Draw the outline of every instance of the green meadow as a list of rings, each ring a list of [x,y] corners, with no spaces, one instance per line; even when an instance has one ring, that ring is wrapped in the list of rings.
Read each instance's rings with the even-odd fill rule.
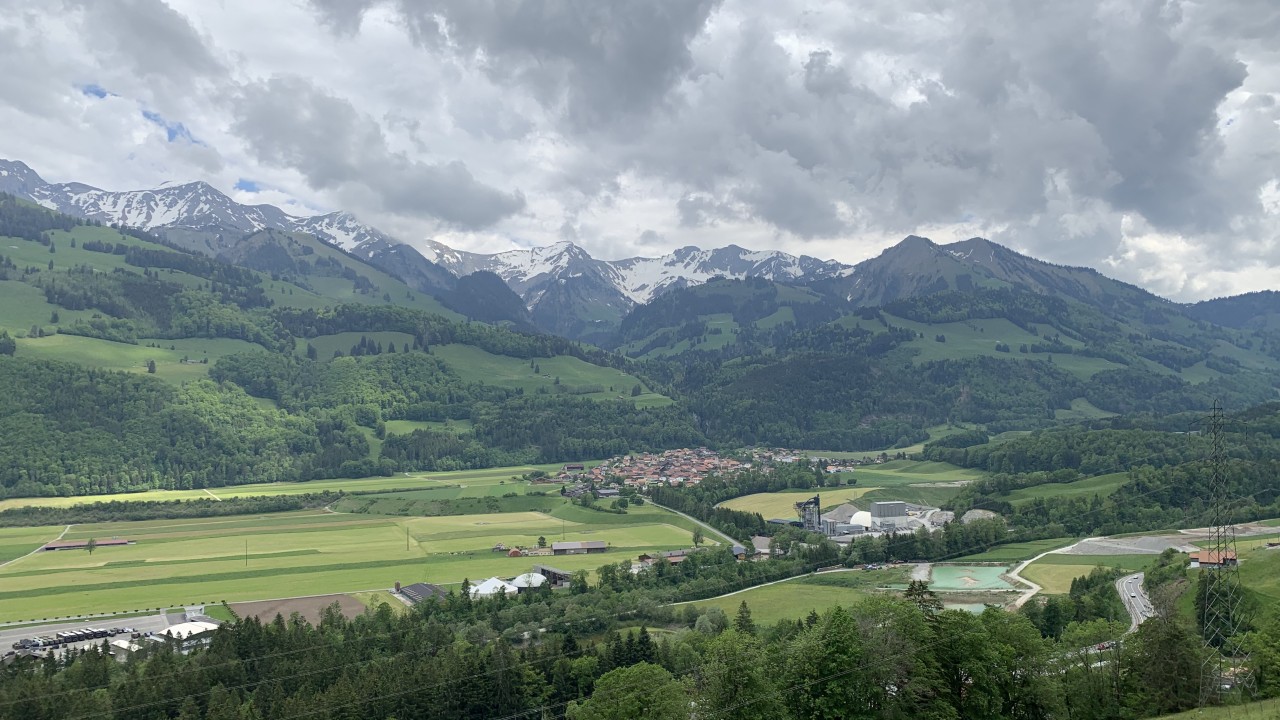
[[[892,568],[875,571],[854,571],[803,576],[774,584],[750,589],[732,595],[690,603],[700,608],[718,607],[731,617],[735,615],[741,603],[745,601],[752,614],[752,620],[758,624],[771,625],[783,619],[795,620],[805,617],[812,611],[822,613],[837,605],[850,606],[881,588],[905,585],[908,571],[904,568]]]
[[[504,512],[441,517],[401,517],[317,510],[249,516],[104,523],[74,526],[66,539],[125,538],[135,542],[127,546],[39,553],[0,567],[0,621],[35,620],[88,613],[124,612],[225,600],[231,602],[318,594],[366,591],[390,587],[397,581],[449,584],[493,576],[515,576],[542,562],[567,570],[587,570],[656,550],[689,547],[693,535],[687,520],[647,504],[622,516],[569,507],[578,512]],[[492,549],[497,543],[535,547],[540,536],[548,540],[604,540],[610,548],[604,554],[513,558]],[[0,546],[19,556],[63,532],[60,528],[24,528],[21,533],[0,535]]]
[[[115,501],[145,501],[289,495],[326,492],[354,492],[358,493],[439,489],[450,497],[473,497],[498,496],[512,492],[523,493],[530,489],[558,492],[558,485],[534,486],[512,478],[538,470],[553,472],[561,468],[560,464],[547,464],[442,472],[401,473],[390,477],[320,480],[301,482],[260,483],[217,488],[185,490],[157,490],[135,493],[65,497],[15,498],[0,500],[0,509],[29,506],[67,507],[80,504]]]
[[[1015,490],[1003,498],[1014,505],[1021,505],[1038,498],[1062,498],[1081,497],[1090,498],[1096,495],[1104,498],[1113,493],[1128,481],[1128,473],[1121,472],[1087,478],[1069,483],[1049,483]]]
[[[446,364],[464,381],[524,390],[527,394],[540,391],[557,392],[557,384],[582,397],[599,400],[621,399],[635,402],[638,407],[653,407],[671,404],[670,398],[652,392],[636,377],[616,369],[594,365],[569,355],[529,360],[492,354],[473,346],[451,344],[431,347],[431,352]],[[633,398],[631,394],[636,384],[641,386],[642,394]]]
[[[962,468],[943,462],[898,460],[864,467],[838,474],[842,482],[855,481],[856,485],[830,489],[790,490],[772,493],[759,493],[731,499],[721,503],[724,508],[759,513],[766,518],[791,518],[795,516],[794,504],[814,495],[820,496],[823,508],[833,508],[846,502],[852,502],[862,509],[868,509],[871,502],[897,500],[935,507],[940,506],[958,494],[963,484],[985,476],[982,471]]]
[[[1066,594],[1070,589],[1070,583],[1075,578],[1088,575],[1096,566],[1113,567],[1132,572],[1138,572],[1150,565],[1157,556],[1153,554],[1106,555],[1088,555],[1050,554],[1031,564],[1020,573],[1023,577],[1042,586],[1046,594]]]
[[[223,355],[263,349],[259,346],[245,341],[224,338],[140,339],[136,345],[80,336],[57,334],[39,338],[18,338],[18,352],[22,357],[65,361],[91,367],[147,374],[149,360],[156,363],[156,378],[179,384],[185,381],[207,377],[209,368]],[[159,347],[149,347],[150,343]]]
[[[997,546],[985,552],[969,555],[950,560],[957,563],[968,562],[1006,562],[1011,563],[1030,559],[1042,553],[1068,546],[1075,542],[1075,538],[1051,538],[1047,539],[1008,544]]]

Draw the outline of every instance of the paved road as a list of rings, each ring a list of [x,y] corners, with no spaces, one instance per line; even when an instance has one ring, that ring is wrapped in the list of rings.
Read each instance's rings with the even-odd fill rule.
[[[183,615],[164,615],[158,613],[154,615],[126,618],[105,618],[64,622],[43,625],[0,629],[0,656],[12,649],[14,643],[22,639],[40,636],[52,636],[61,631],[100,628],[107,629],[111,628],[130,627],[139,632],[156,632],[183,621]],[[100,644],[103,639],[99,639],[76,644],[77,647]]]
[[[0,567],[16,563],[41,551],[47,543],[42,543],[30,552],[20,557],[10,560],[6,562],[0,563]],[[65,535],[73,526],[69,524],[62,531],[59,535],[50,542],[55,542],[62,539]]]
[[[707,532],[731,546],[740,543],[706,523],[681,512],[672,509],[654,502],[646,498],[646,502],[663,509],[681,516],[695,523],[706,530]]]
[[[1149,598],[1143,586],[1144,573],[1140,572],[1119,578],[1114,584],[1131,618],[1130,632],[1134,632],[1142,622],[1154,616],[1154,610]]]

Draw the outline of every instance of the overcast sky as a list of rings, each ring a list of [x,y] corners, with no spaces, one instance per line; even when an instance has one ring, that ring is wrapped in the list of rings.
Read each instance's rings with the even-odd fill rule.
[[[408,242],[431,237],[463,249],[488,252],[571,239],[601,259],[660,254],[682,245],[742,245],[856,262],[913,232],[944,242],[979,235],[1057,263],[1087,265],[1182,300],[1280,287],[1280,4],[1270,0],[1209,0],[1203,3],[1028,0],[807,2],[775,0],[401,0],[395,3],[360,0],[0,0],[0,157],[24,160],[51,182],[78,180],[108,189],[146,188],[167,181],[206,180],[243,202],[269,202],[298,214],[344,209]]]

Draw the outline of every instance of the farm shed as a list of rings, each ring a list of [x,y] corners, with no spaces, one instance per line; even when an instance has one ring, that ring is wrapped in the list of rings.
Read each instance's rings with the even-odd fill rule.
[[[552,551],[553,555],[570,555],[606,552],[607,548],[606,541],[571,541],[569,542],[556,542],[552,543]]]

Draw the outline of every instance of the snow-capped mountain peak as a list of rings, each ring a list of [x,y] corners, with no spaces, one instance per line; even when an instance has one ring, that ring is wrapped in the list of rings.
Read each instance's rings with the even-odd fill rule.
[[[147,190],[109,191],[79,183],[49,184],[22,162],[0,160],[0,190],[70,215],[184,238],[187,245],[216,255],[232,247],[243,235],[269,229],[308,233],[356,255],[393,274],[417,275],[426,285],[450,285],[449,273],[459,277],[486,270],[495,274],[517,293],[544,327],[557,327],[561,315],[595,317],[601,312],[619,317],[634,306],[646,303],[666,290],[704,283],[717,275],[729,278],[760,277],[771,280],[790,281],[827,278],[848,273],[847,265],[774,251],[750,251],[734,245],[708,250],[688,245],[660,257],[639,257],[608,261],[595,259],[584,249],[569,241],[493,254],[470,253],[430,239],[408,245],[362,222],[346,211],[308,217],[293,216],[272,205],[242,205],[207,182],[167,182]],[[425,265],[406,253],[414,253],[427,261]]]

